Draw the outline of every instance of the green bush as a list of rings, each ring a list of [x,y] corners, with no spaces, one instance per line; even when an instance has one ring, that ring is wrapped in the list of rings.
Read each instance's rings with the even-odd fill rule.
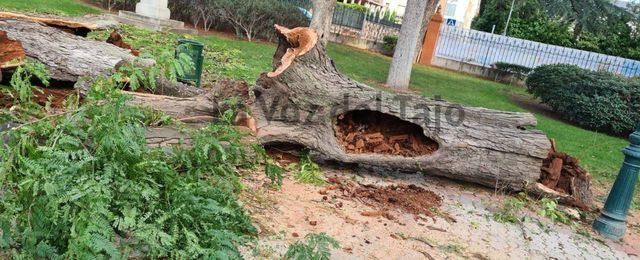
[[[618,135],[625,135],[633,131],[640,121],[640,81],[621,77],[608,72],[596,72],[583,69],[573,65],[556,64],[558,65],[546,65],[536,68],[526,81],[528,91],[558,112],[560,116],[583,127],[590,129]]]
[[[525,66],[503,62],[496,62],[494,65],[495,68],[501,71],[511,73],[523,78],[524,77],[529,74],[532,70],[531,68]]]
[[[359,4],[352,4],[342,3],[338,2],[337,4],[338,6],[342,6],[362,13],[367,13],[368,9],[364,6]]]
[[[309,22],[302,12],[296,5],[297,1],[268,0],[176,0],[171,2],[170,6],[174,19],[178,19],[195,25],[208,31],[211,28],[218,30],[235,32],[237,36],[244,38],[251,41],[257,38],[271,40],[276,40],[273,25],[276,24],[291,28],[304,26],[308,26]]]
[[[384,47],[385,54],[389,55],[393,55],[394,52],[398,41],[398,36],[392,35],[387,35],[383,37]]]
[[[239,141],[243,136],[228,124],[212,124],[203,129],[192,129],[166,119],[165,115],[128,105],[129,96],[119,90],[126,84],[119,79],[132,76],[129,70],[119,70],[111,78],[95,78],[81,105],[74,95],[65,101],[65,113],[45,114],[48,109],[33,102],[32,92],[26,90],[32,77],[46,83],[48,78],[42,65],[27,63],[14,76],[7,94],[15,97],[20,109],[0,109],[0,118],[9,118],[20,125],[2,133],[4,141],[0,143],[0,189],[2,193],[0,204],[0,247],[2,259],[241,259],[237,246],[248,241],[257,233],[237,196],[242,187],[238,174],[239,168],[252,169],[262,157],[251,152]],[[154,148],[147,146],[144,132],[147,126],[170,123],[191,139],[191,144]],[[168,69],[172,67],[160,64],[163,59],[156,59],[156,66]]]

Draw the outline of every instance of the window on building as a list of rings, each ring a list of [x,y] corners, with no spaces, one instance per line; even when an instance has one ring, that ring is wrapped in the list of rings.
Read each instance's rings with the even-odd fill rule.
[[[444,15],[448,17],[455,17],[457,7],[457,3],[455,2],[449,2],[451,3],[447,3]]]

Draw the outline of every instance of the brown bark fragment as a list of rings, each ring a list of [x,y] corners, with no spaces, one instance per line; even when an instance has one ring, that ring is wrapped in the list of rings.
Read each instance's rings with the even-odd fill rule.
[[[268,77],[275,77],[281,74],[289,67],[296,58],[305,54],[314,48],[318,40],[318,35],[313,29],[302,27],[291,29],[275,24],[275,28],[285,39],[289,43],[291,47],[287,49],[285,54],[281,58],[278,66],[275,71],[268,73]]]
[[[140,56],[140,52],[132,47],[132,46],[124,41],[122,37],[118,32],[114,30],[110,35],[106,42],[114,45],[121,48],[130,50],[132,55],[136,56]]]
[[[25,61],[26,55],[24,49],[19,41],[13,40],[8,37],[7,32],[0,30],[0,68],[5,68],[16,67],[20,65]]]
[[[575,158],[565,153],[557,152],[555,147],[555,142],[552,141],[553,145],[548,155],[548,158],[544,160],[541,169],[541,175],[540,182],[546,188],[554,190],[558,194],[559,199],[565,203],[573,205],[585,209],[590,209],[593,205],[593,194],[591,188],[591,177],[589,173],[579,165],[579,161]]]
[[[546,186],[551,188],[555,188],[558,184],[558,182],[560,179],[562,168],[564,162],[563,159],[559,158],[554,158],[551,163],[549,168],[543,166],[542,170],[547,174],[547,178],[544,179],[542,183]]]

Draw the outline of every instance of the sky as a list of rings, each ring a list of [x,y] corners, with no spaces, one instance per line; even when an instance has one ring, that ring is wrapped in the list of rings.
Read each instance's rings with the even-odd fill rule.
[[[630,2],[636,3],[640,2],[640,0],[617,0],[613,2],[617,3],[615,4],[622,7],[626,7],[626,5]]]

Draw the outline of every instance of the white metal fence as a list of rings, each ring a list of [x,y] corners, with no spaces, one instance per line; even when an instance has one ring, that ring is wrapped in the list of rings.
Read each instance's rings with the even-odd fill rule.
[[[486,67],[490,67],[497,62],[502,62],[521,65],[531,68],[547,64],[572,64],[589,70],[604,70],[629,77],[640,76],[640,61],[558,46],[477,31],[450,26],[442,26],[436,49],[436,56],[444,58]]]

